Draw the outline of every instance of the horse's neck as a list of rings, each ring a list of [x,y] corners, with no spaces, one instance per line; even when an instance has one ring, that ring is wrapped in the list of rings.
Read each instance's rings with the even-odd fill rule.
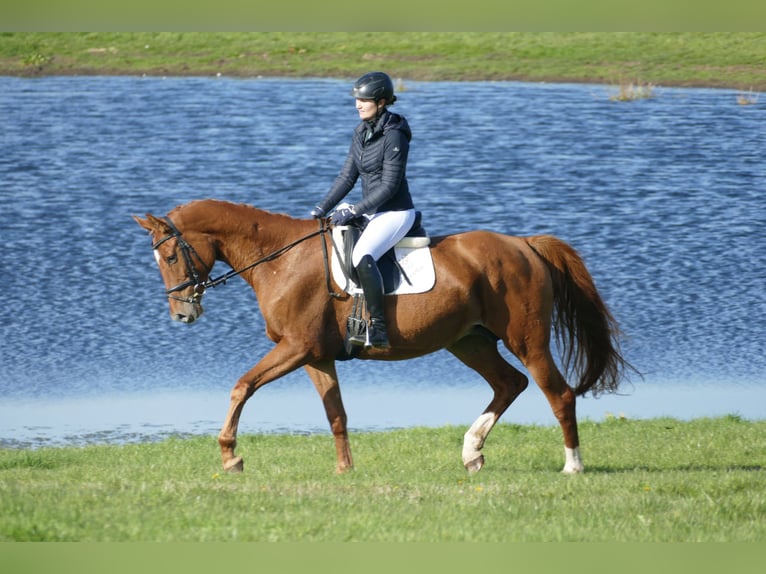
[[[276,253],[289,244],[310,233],[309,229],[299,221],[280,214],[274,214],[255,209],[241,208],[220,218],[213,234],[218,247],[219,258],[234,269],[239,269],[253,264]]]

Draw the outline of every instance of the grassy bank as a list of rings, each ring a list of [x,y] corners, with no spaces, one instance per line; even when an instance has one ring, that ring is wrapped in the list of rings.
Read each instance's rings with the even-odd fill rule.
[[[0,74],[25,76],[82,74],[160,75],[326,77],[352,77],[373,69],[384,69],[397,78],[417,80],[513,80],[648,84],[670,86],[708,86],[760,91],[766,89],[766,33],[339,33],[8,33],[0,35]]]
[[[468,476],[459,462],[463,428],[451,427],[353,435],[356,471],[336,477],[332,439],[328,436],[243,436],[238,451],[245,456],[245,473],[237,475],[222,474],[216,441],[211,437],[169,440],[155,444],[0,451],[0,540],[153,541],[647,541],[766,541],[766,421],[750,422],[732,417],[682,422],[670,419],[635,421],[616,419],[580,424],[587,473],[576,476],[562,476],[563,452],[559,428],[501,424],[492,432],[486,446],[487,467],[476,475]]]

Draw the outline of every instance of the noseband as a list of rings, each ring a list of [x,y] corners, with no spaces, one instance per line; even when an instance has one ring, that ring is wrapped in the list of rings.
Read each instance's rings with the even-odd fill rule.
[[[200,274],[195,264],[195,258],[209,274],[210,269],[204,262],[193,247],[183,238],[181,233],[170,219],[166,217],[164,219],[171,229],[171,233],[167,236],[155,242],[152,247],[155,251],[161,245],[170,239],[177,238],[180,251],[184,261],[187,280],[173,287],[166,290],[168,298],[187,303],[196,303],[204,293],[207,286],[200,278]],[[174,294],[190,287],[193,287],[193,293],[191,297],[181,297]]]

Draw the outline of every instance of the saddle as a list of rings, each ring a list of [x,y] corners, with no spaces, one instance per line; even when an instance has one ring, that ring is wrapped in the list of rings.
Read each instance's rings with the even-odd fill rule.
[[[435,276],[429,248],[430,238],[422,224],[422,213],[418,211],[413,225],[405,237],[379,259],[377,263],[384,282],[384,291],[386,295],[419,293],[427,291],[433,287]],[[361,292],[356,271],[351,261],[351,255],[358,239],[365,228],[367,220],[363,218],[357,218],[347,225],[334,227],[332,236],[334,251],[332,270],[335,281],[349,294],[355,294]]]

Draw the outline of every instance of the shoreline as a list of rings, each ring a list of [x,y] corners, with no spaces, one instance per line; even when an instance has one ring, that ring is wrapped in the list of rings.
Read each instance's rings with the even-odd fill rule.
[[[409,77],[397,79],[406,82],[434,82],[510,83],[554,85],[580,85],[606,88],[613,92],[611,99],[629,101],[656,97],[657,92],[665,89],[712,90],[735,93],[740,104],[757,104],[762,93],[766,93],[766,85],[763,89],[746,88],[714,82],[704,83],[683,82],[675,83],[636,83],[630,82],[622,84],[586,78],[575,79],[571,78],[551,78],[547,79],[519,77],[485,79],[431,80]],[[10,78],[22,80],[41,80],[53,78],[108,78],[167,79],[236,80],[246,81],[269,80],[290,80],[295,81],[326,80],[349,81],[348,77],[317,75],[296,76],[276,74],[262,74],[254,75],[217,73],[213,75],[202,73],[155,73],[149,72],[139,73],[117,70],[110,73],[98,72],[76,72],[33,74],[11,74],[0,71],[0,78]]]
[[[207,389],[158,388],[154,390],[52,398],[41,400],[25,397],[11,398],[0,405],[0,449],[53,448],[91,444],[122,444],[152,442],[174,436],[216,436],[230,400],[227,392]],[[620,393],[578,400],[579,421],[604,422],[614,419],[637,421],[672,419],[686,422],[703,419],[732,418],[755,423],[766,420],[766,389],[755,383],[749,384],[733,382],[728,384],[655,382],[629,385]],[[382,390],[349,381],[342,385],[350,433],[387,432],[405,428],[468,427],[482,410],[491,391],[482,381],[452,386],[436,401],[431,387],[413,387],[403,383],[392,383]],[[243,434],[284,435],[330,434],[317,392],[297,381],[262,389],[244,410],[242,421]],[[557,428],[558,424],[541,392],[531,389],[518,397],[501,419],[500,423],[524,426]]]
[[[636,32],[560,33],[498,32],[382,32],[373,34],[348,32],[164,33],[13,33],[0,36],[0,76],[34,78],[53,76],[96,76],[236,78],[318,78],[351,79],[373,69],[381,69],[393,77],[413,81],[434,82],[447,81],[565,83],[727,89],[746,91],[766,91],[766,33],[740,32],[695,33],[691,32],[655,33]]]

